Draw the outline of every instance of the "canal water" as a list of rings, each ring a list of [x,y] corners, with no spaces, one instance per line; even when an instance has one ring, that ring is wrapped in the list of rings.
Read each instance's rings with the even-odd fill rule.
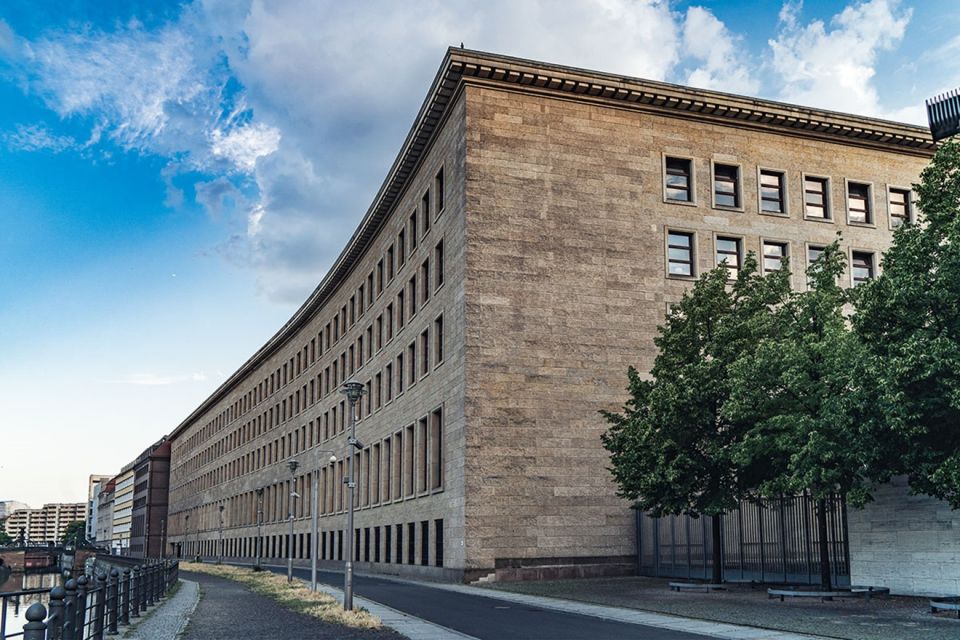
[[[8,593],[33,589],[49,589],[60,584],[60,577],[57,573],[35,574],[26,574],[22,572],[13,572],[0,586],[0,596],[3,600],[3,609],[0,613],[0,638],[8,634],[20,632],[26,621],[24,614],[27,608],[35,602],[40,602],[46,606],[48,598],[46,593],[27,595],[16,597],[3,597]]]

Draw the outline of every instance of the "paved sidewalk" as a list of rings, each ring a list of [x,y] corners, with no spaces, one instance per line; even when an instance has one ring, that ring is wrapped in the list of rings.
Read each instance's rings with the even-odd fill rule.
[[[271,599],[252,592],[237,582],[204,574],[183,572],[182,574],[199,583],[202,590],[202,597],[182,636],[183,640],[276,640],[283,638],[308,638],[312,640],[399,640],[400,636],[389,629],[376,630],[358,629],[331,623],[288,609]]]
[[[175,595],[158,605],[153,609],[143,614],[144,618],[124,632],[123,638],[134,640],[174,640],[186,624],[197,605],[199,598],[199,586],[196,582],[188,580],[181,580],[179,589]]]

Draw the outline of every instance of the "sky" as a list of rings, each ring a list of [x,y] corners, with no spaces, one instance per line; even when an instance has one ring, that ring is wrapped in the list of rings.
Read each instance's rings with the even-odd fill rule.
[[[285,322],[323,277],[369,206],[414,118],[449,45],[469,48],[925,125],[924,99],[960,85],[960,4],[952,0],[898,0],[777,2],[753,0],[525,0],[447,1],[197,0],[188,3],[147,0],[4,0],[0,5],[0,500],[18,499],[32,505],[86,499],[88,474],[112,474],[177,425]]]

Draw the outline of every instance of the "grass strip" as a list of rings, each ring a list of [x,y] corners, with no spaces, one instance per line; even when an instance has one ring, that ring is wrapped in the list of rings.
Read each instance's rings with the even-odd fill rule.
[[[180,562],[181,570],[207,574],[236,581],[254,592],[271,598],[286,608],[330,622],[356,628],[371,629],[382,629],[382,620],[361,608],[353,611],[344,611],[339,601],[325,593],[312,591],[301,581],[296,579],[288,583],[286,577],[267,571],[256,572],[251,569],[230,566]]]

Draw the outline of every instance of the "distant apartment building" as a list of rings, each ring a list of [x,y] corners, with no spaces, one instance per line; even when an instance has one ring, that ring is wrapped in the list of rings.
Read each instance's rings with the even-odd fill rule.
[[[125,467],[117,477],[113,494],[111,553],[123,555],[129,555],[130,538],[132,527],[132,516],[135,474],[132,463]]]
[[[112,478],[98,484],[96,497],[97,507],[97,512],[95,534],[98,547],[112,549],[113,499],[116,479]]]
[[[30,509],[29,505],[22,502],[10,500],[12,501],[0,501],[0,521],[6,520],[15,510]]]
[[[132,519],[130,535],[129,554],[136,557],[160,557],[164,555],[169,481],[170,443],[164,438],[149,447],[133,462],[134,480]]]
[[[113,476],[107,475],[90,475],[88,482],[88,497],[85,536],[88,541],[92,542],[96,541],[96,528],[98,516],[98,496],[100,485],[108,480]]]
[[[83,503],[49,503],[38,509],[20,509],[13,511],[4,523],[7,534],[17,540],[22,536],[27,545],[44,545],[60,543],[66,531],[66,527],[71,523],[84,520],[87,505]]]

